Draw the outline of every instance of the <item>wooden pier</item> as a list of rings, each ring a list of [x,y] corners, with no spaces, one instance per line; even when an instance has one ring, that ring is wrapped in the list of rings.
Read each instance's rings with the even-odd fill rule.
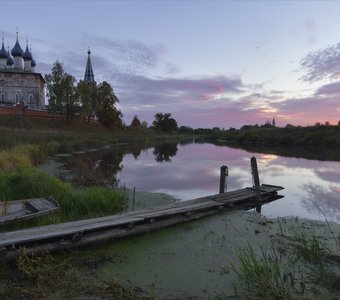
[[[63,250],[97,243],[146,232],[197,219],[223,211],[234,208],[249,208],[256,207],[257,211],[261,205],[283,197],[284,196],[277,195],[277,191],[282,190],[282,187],[262,184],[259,188],[246,188],[238,190],[181,202],[153,208],[102,217],[37,227],[2,233],[0,235],[0,261],[12,259],[18,256],[23,252],[28,255],[38,255],[48,252]]]

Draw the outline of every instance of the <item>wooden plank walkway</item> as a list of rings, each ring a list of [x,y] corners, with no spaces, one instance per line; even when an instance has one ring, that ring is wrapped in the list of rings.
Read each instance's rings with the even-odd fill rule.
[[[11,259],[17,256],[23,251],[27,254],[40,254],[47,251],[55,251],[87,245],[134,234],[148,232],[157,229],[207,216],[229,208],[238,207],[254,207],[258,205],[256,202],[256,191],[252,188],[246,188],[238,190],[181,202],[158,207],[102,217],[43,226],[8,232],[0,233],[0,260],[6,260]],[[282,187],[262,184],[260,188],[261,198],[261,204],[275,200],[283,197],[276,194],[278,190],[282,190]]]

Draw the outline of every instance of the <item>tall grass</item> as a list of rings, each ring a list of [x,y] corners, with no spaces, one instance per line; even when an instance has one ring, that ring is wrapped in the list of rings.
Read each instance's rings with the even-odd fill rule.
[[[47,143],[39,145],[28,144],[24,145],[19,145],[14,147],[9,150],[4,150],[0,152],[0,171],[6,172],[14,170],[18,167],[23,167],[36,166],[43,162],[46,158],[50,155],[56,154],[59,148],[59,143],[52,141]]]
[[[237,274],[249,287],[249,293],[254,293],[253,297],[258,297],[262,299],[292,299],[292,287],[294,284],[293,274],[288,269],[284,269],[281,260],[281,256],[272,243],[269,249],[261,248],[260,258],[257,257],[252,246],[249,243],[246,249],[238,251],[237,256],[240,264],[239,268],[233,266],[232,268]]]
[[[307,230],[302,227],[293,228],[292,237],[286,236],[283,240],[282,229],[280,224],[281,237],[278,244],[271,242],[268,246],[261,248],[259,252],[255,252],[253,246],[249,244],[246,249],[239,249],[237,253],[238,265],[232,264],[231,268],[247,286],[246,294],[249,298],[268,299],[338,299],[340,288],[340,250],[336,236],[330,240],[316,235],[315,231],[312,229]],[[284,252],[281,248],[284,243]]]
[[[32,167],[24,167],[7,173],[0,172],[0,201],[7,201],[19,199],[35,198],[51,196],[59,202],[61,209],[59,214],[42,218],[39,221],[39,225],[43,224],[74,220],[89,217],[101,216],[115,213],[123,209],[126,204],[125,194],[105,188],[95,187],[91,187],[81,190],[77,190],[68,183],[63,182],[55,177],[49,175]],[[33,220],[31,224],[36,224]]]

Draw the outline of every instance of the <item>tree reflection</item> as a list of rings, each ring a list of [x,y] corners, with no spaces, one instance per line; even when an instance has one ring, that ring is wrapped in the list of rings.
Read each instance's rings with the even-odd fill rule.
[[[117,173],[123,169],[123,165],[121,163],[125,152],[121,150],[117,150],[112,153],[112,149],[110,152],[89,154],[87,155],[75,156],[70,158],[65,165],[68,169],[73,170],[74,174],[73,179],[76,183],[88,186],[96,185],[97,186],[109,186],[114,188],[119,186],[119,181],[117,178]]]
[[[105,184],[110,186],[114,188],[119,186],[119,181],[117,178],[117,173],[121,171],[123,168],[123,164],[121,164],[121,163],[123,159],[124,153],[122,150],[118,150],[111,153],[109,153],[103,156],[102,159],[97,162],[97,164],[96,173],[100,175],[102,177]]]
[[[155,144],[153,153],[155,156],[155,160],[158,162],[169,162],[171,161],[170,157],[172,157],[176,155],[178,150],[177,145],[177,143],[163,143],[161,144],[156,145]]]

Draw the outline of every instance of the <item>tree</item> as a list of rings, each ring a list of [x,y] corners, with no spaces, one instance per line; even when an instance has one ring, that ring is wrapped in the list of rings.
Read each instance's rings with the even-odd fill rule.
[[[67,119],[73,119],[74,114],[77,107],[78,108],[79,107],[79,103],[76,91],[76,85],[75,87],[76,79],[71,75],[66,73],[64,78],[63,81],[64,90],[63,91],[66,108],[66,111]]]
[[[52,73],[45,76],[47,96],[49,100],[49,109],[56,113],[67,113],[67,119],[74,117],[73,116],[74,107],[77,102],[76,91],[75,87],[76,79],[71,75],[66,73],[63,68],[62,64],[57,60],[53,65],[52,69]]]
[[[168,132],[176,131],[178,127],[177,123],[175,119],[171,118],[171,113],[167,113],[163,114],[162,113],[158,113],[154,116],[155,118],[154,122],[153,120],[153,125],[155,128],[155,129],[163,131]]]
[[[62,81],[65,73],[63,69],[62,64],[58,61],[56,61],[53,65],[52,70],[52,74],[45,75],[46,87],[47,96],[49,99],[49,107],[51,111],[56,112],[61,112],[62,110],[62,103],[61,105],[62,97]]]
[[[136,115],[135,115],[131,123],[130,127],[133,128],[137,129],[141,127],[142,126],[140,121]]]
[[[95,83],[91,83],[87,82],[81,80],[78,84],[77,87],[77,92],[81,105],[81,111],[82,115],[86,116],[88,120],[89,122],[91,117],[91,116],[95,114],[99,107],[99,104],[97,100],[97,86]]]
[[[122,127],[122,114],[115,106],[119,101],[118,97],[114,93],[112,88],[110,84],[105,81],[98,85],[96,97],[97,102],[96,105],[97,109],[97,113],[99,120],[103,125],[111,128],[116,127]]]

